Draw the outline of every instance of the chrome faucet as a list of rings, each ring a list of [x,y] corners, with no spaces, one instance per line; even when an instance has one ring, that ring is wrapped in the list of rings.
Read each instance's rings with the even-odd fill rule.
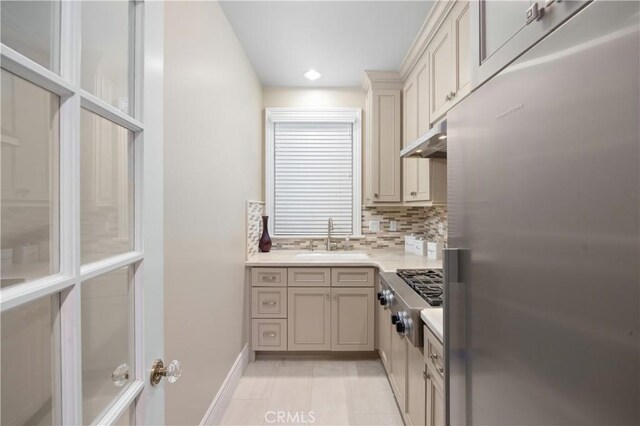
[[[336,244],[331,242],[331,233],[334,229],[333,220],[331,217],[328,220],[327,236],[326,245],[326,249],[327,251],[331,251],[338,245]]]

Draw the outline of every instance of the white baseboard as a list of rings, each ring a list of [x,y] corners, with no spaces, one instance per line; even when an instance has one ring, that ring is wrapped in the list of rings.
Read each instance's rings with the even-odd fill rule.
[[[221,386],[199,425],[218,425],[220,423],[243,374],[249,362],[249,351],[248,344],[245,344],[235,361]]]

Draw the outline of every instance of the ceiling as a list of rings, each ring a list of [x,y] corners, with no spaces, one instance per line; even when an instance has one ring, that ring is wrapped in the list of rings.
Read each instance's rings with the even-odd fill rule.
[[[221,5],[260,79],[264,86],[291,86],[324,87],[359,86],[362,82],[364,70],[397,70],[421,27],[434,2],[430,1],[220,1]],[[312,82],[304,78],[303,74],[313,68],[322,74],[321,78]]]

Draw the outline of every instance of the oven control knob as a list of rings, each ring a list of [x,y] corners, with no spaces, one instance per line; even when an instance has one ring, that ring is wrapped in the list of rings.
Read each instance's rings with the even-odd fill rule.
[[[395,323],[396,331],[400,334],[404,334],[406,331],[406,327],[404,321],[405,320],[401,320]]]
[[[386,302],[386,305],[391,306],[394,300],[394,296],[392,292],[389,290],[385,290],[384,293],[384,298]]]
[[[378,292],[377,295],[377,299],[380,300],[382,298],[383,294],[382,290],[381,292]]]
[[[391,323],[395,325],[399,320],[399,318],[397,314],[393,314],[391,317]]]

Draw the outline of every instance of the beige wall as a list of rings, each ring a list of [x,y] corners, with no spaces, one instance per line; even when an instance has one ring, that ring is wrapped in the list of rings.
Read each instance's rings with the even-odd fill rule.
[[[246,340],[243,325],[245,234],[245,200],[261,198],[262,86],[217,2],[166,2],[165,22],[165,358],[182,360],[184,371],[181,380],[171,385],[166,385],[166,424],[199,424]]]
[[[263,107],[294,107],[317,108],[337,108],[341,107],[354,108],[360,108],[364,109],[364,95],[361,88],[309,88],[265,87],[263,91]]]

